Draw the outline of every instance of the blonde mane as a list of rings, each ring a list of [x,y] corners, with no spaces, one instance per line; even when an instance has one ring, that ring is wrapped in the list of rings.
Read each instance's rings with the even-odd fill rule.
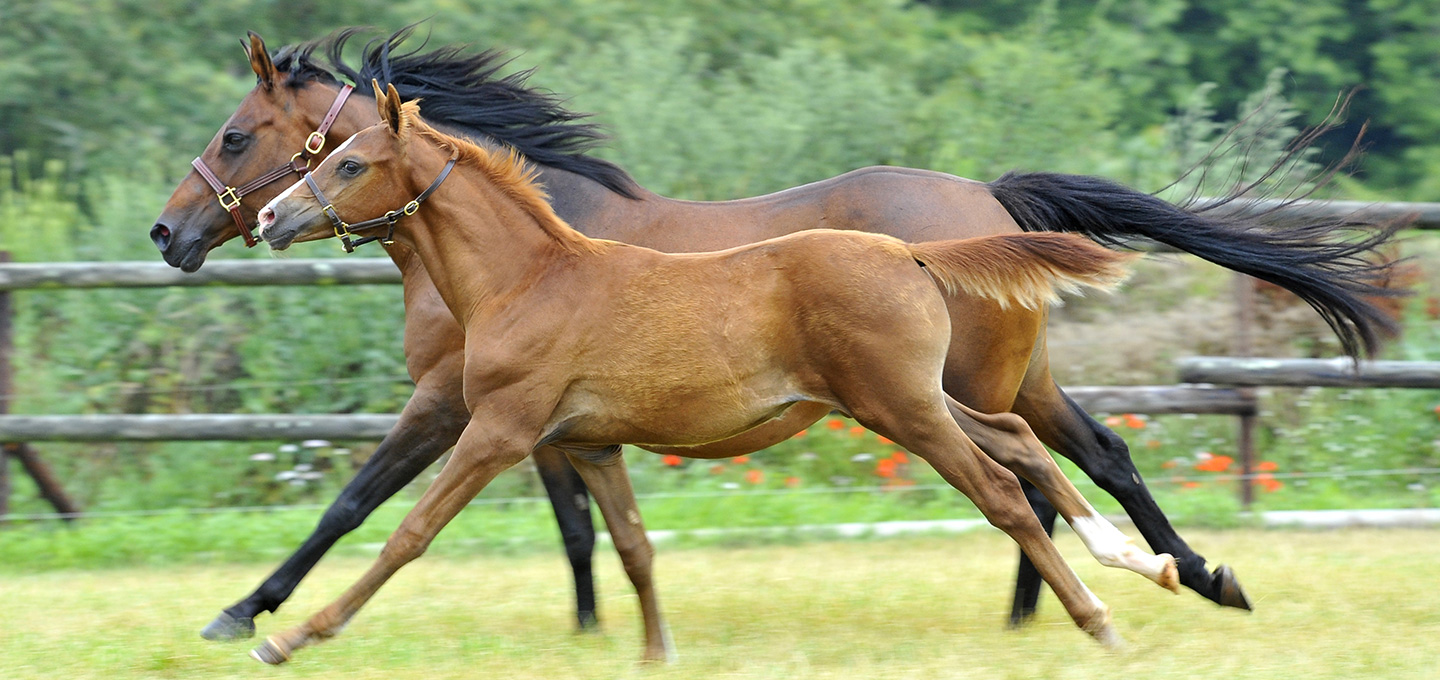
[[[491,184],[516,203],[537,222],[540,228],[568,252],[579,253],[592,253],[602,251],[605,241],[588,238],[571,227],[555,213],[549,201],[549,196],[536,181],[538,173],[518,150],[508,146],[492,151],[467,140],[445,134],[428,125],[420,116],[419,100],[402,103],[401,130],[403,136],[407,128],[424,136],[456,154],[458,162],[468,164],[482,171]]]

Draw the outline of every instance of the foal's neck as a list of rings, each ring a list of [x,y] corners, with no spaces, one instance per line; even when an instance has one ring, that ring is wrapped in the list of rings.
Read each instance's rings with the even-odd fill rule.
[[[584,259],[597,256],[595,251],[579,250],[556,239],[541,226],[540,219],[494,184],[484,171],[462,160],[454,169],[445,183],[416,215],[401,222],[396,237],[416,251],[447,305],[462,324],[468,326],[471,319],[496,307],[517,303],[517,298],[545,277],[563,276]],[[412,185],[425,186],[433,179],[447,153],[425,153],[427,160],[413,163]],[[587,244],[595,243],[576,233]]]

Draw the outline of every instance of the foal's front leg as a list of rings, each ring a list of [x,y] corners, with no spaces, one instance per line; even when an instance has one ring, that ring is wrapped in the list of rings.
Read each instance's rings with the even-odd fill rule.
[[[498,423],[493,419],[472,417],[450,459],[419,501],[391,536],[374,564],[363,576],[334,602],[299,626],[270,637],[250,653],[256,659],[269,664],[284,663],[300,647],[333,637],[394,573],[424,552],[437,533],[467,505],[497,474],[522,460],[533,449],[534,439],[516,435],[513,423]]]
[[[674,645],[660,610],[653,582],[652,566],[654,551],[646,535],[619,445],[593,453],[570,454],[570,460],[585,481],[602,513],[624,568],[636,590],[640,603],[646,642],[643,660],[648,661],[674,661]]]

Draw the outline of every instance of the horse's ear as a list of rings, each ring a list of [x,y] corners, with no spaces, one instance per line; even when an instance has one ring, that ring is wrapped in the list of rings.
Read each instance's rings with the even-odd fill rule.
[[[262,38],[254,32],[247,32],[249,40],[246,50],[250,63],[260,82],[267,90],[273,87],[277,76],[277,71],[266,49]]]
[[[401,99],[393,84],[388,84],[383,95],[380,90],[377,82],[372,81],[376,95],[377,105],[380,117],[388,124],[392,132],[398,135],[403,127]]]

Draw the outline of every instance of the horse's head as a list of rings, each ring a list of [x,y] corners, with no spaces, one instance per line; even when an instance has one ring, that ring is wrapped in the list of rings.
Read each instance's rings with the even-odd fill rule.
[[[199,269],[210,250],[235,237],[244,235],[248,244],[254,244],[248,227],[259,207],[279,193],[289,182],[326,154],[327,113],[338,113],[347,93],[332,76],[317,69],[277,68],[259,36],[250,32],[246,53],[258,79],[256,87],[247,95],[194,164],[195,168],[176,188],[149,234],[168,264],[189,272]],[[297,63],[301,56],[292,54],[291,63]]]
[[[413,120],[418,116],[418,106],[413,102],[402,106],[399,95],[392,84],[383,93],[376,87],[376,101],[382,122],[360,131],[337,148],[301,181],[282,192],[259,211],[260,236],[274,249],[283,250],[292,243],[338,236],[345,241],[347,251],[351,250],[350,231],[375,230],[377,239],[386,240],[393,236],[394,226],[401,217],[413,214],[447,175],[454,158],[427,188],[410,165],[409,152]],[[358,221],[350,223],[341,219],[342,214]]]

